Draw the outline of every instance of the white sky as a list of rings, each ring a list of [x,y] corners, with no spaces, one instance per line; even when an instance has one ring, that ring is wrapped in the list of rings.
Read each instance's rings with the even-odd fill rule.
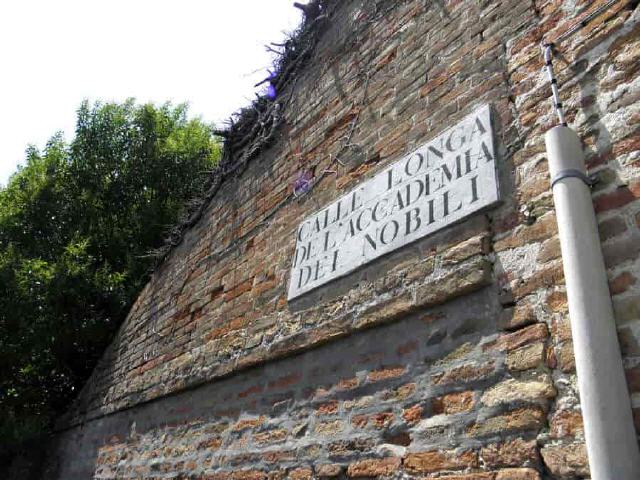
[[[112,101],[134,97],[140,102],[189,102],[191,116],[201,116],[205,121],[220,123],[238,108],[247,104],[257,89],[252,86],[264,78],[272,57],[263,46],[271,42],[278,42],[297,26],[302,16],[290,0],[0,0],[0,184],[5,184],[9,176],[24,159],[25,148],[31,143],[41,148],[56,131],[63,130],[68,140],[72,138],[75,126],[75,113],[82,99]]]

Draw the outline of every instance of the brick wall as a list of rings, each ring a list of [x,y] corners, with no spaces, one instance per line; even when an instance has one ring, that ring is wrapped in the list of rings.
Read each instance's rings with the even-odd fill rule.
[[[458,480],[493,479],[588,478],[561,261],[542,134],[554,124],[539,46],[541,38],[553,39],[604,1],[421,1],[338,2],[313,56],[289,91],[283,92],[285,124],[276,143],[238,177],[227,180],[201,220],[158,268],[72,409],[59,423],[59,433],[50,450],[50,478],[185,478],[238,479],[334,477],[437,476]],[[503,204],[408,246],[288,303],[286,293],[297,224],[307,216],[485,103],[492,104]],[[555,64],[570,123],[583,138],[589,167],[601,180],[593,191],[633,403],[640,410],[640,151],[640,14],[635,3],[620,2],[561,45]],[[318,180],[313,191],[298,199],[291,194],[295,177],[310,170]]]

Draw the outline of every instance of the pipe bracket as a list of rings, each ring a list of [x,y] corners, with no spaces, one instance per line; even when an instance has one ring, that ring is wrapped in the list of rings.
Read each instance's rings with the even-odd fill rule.
[[[557,172],[557,173],[553,178],[551,182],[551,187],[553,188],[557,182],[563,179],[572,177],[577,178],[583,181],[588,187],[592,187],[596,184],[598,180],[595,175],[587,175],[581,171],[576,169],[564,169]]]

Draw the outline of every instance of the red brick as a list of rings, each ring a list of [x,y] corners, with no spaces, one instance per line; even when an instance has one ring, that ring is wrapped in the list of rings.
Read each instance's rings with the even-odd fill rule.
[[[536,322],[536,317],[532,307],[526,304],[520,304],[512,308],[505,309],[501,314],[498,321],[498,327],[505,330],[513,330],[527,325]]]
[[[409,424],[412,425],[418,423],[422,417],[423,411],[423,407],[419,405],[415,405],[411,407],[403,410],[402,418]]]
[[[396,349],[396,353],[401,356],[407,355],[408,354],[418,349],[418,342],[414,340],[411,340],[401,345]]]
[[[266,473],[261,471],[255,470],[242,470],[233,472],[232,473],[230,478],[234,480],[265,480],[267,477]]]
[[[370,477],[390,475],[398,471],[401,464],[400,458],[396,457],[387,457],[380,459],[375,459],[363,460],[350,464],[347,471],[347,475],[353,478]]]
[[[634,427],[635,425],[636,432],[640,433],[640,408],[634,408],[633,411]]]
[[[252,395],[260,393],[264,390],[262,385],[256,385],[254,386],[249,388],[243,391],[238,394],[238,398],[245,398]]]
[[[280,464],[284,462],[288,462],[292,461],[296,459],[296,455],[295,451],[290,450],[286,450],[282,451],[279,450],[275,451],[269,451],[261,455],[261,457],[265,462],[275,464]]]
[[[516,229],[515,233],[504,238],[494,244],[494,250],[498,252],[512,248],[515,248],[529,243],[538,242],[550,238],[557,233],[557,224],[555,214],[547,214],[531,226],[522,226]],[[544,181],[548,184],[548,180]]]
[[[381,413],[371,415],[371,421],[373,426],[378,429],[387,427],[394,419],[394,414],[390,412],[383,412]]]
[[[495,480],[496,475],[495,472],[478,472],[474,473],[455,475],[448,475],[436,477],[440,480]]]
[[[224,298],[227,302],[232,300],[249,291],[253,288],[253,278],[250,278],[236,286],[231,289],[224,294]]]
[[[291,373],[293,374],[286,375],[268,383],[268,389],[276,389],[285,388],[295,384],[299,382],[302,378],[302,373]]]
[[[619,141],[614,145],[612,153],[616,156],[638,151],[640,150],[640,133],[636,133],[630,135]],[[634,182],[633,186],[637,188],[637,182]]]
[[[568,316],[564,316],[562,317],[556,317],[552,319],[551,324],[551,335],[555,343],[560,343],[572,339],[572,334],[571,329],[570,320]]]
[[[627,226],[625,221],[621,216],[616,216],[611,218],[606,219],[600,222],[598,226],[600,239],[604,242],[609,239],[616,237],[621,234],[627,231]]]
[[[630,392],[640,392],[640,366],[637,366],[626,370],[626,376],[628,387]]]
[[[352,425],[357,428],[365,428],[368,423],[369,419],[369,415],[354,415],[351,420]]]
[[[262,445],[274,443],[284,441],[288,435],[288,431],[283,429],[273,429],[258,433],[254,433],[253,436],[254,443],[258,445]]]
[[[338,464],[326,464],[322,465],[316,465],[315,469],[317,476],[321,478],[331,478],[338,477],[342,472],[342,466]]]
[[[474,468],[478,466],[478,460],[477,453],[472,451],[454,451],[456,450],[444,451],[434,450],[407,454],[402,462],[407,471],[413,473],[433,473],[451,470],[461,470],[469,468]]]
[[[636,283],[636,277],[629,272],[623,272],[611,280],[610,279],[609,285],[610,293],[613,295],[623,293],[628,290],[628,288]]]
[[[340,391],[349,390],[350,390],[357,387],[359,383],[359,381],[357,377],[353,377],[355,378],[344,379],[340,380],[336,386],[336,389]]]
[[[554,313],[568,313],[568,306],[567,297],[565,292],[556,290],[548,294],[546,301],[546,306]]]
[[[541,323],[539,323],[521,329],[511,333],[501,335],[495,342],[485,345],[484,349],[489,350],[510,351],[525,345],[543,340],[548,337],[548,329],[546,325]]]
[[[298,468],[290,471],[289,470],[288,477],[291,480],[311,480],[313,477],[313,473],[311,469],[307,468]]]
[[[542,475],[536,470],[528,468],[514,468],[512,469],[507,469],[499,471],[496,475],[495,480],[540,480]]]
[[[405,372],[405,367],[390,367],[370,372],[367,377],[370,382],[376,382],[402,376]]]
[[[257,418],[249,419],[238,421],[234,426],[232,430],[237,431],[243,430],[249,428],[254,428],[260,425],[265,422],[265,418],[266,417],[262,416]]]
[[[321,435],[330,436],[336,435],[340,433],[344,430],[345,424],[340,420],[333,420],[331,421],[320,422],[315,425],[315,432]]]
[[[215,450],[219,448],[222,444],[222,439],[218,438],[213,438],[201,442],[198,444],[197,449],[200,450],[204,449],[209,450]]]
[[[555,347],[555,354],[558,361],[558,366],[563,372],[567,373],[571,373],[575,371],[575,360],[572,341],[567,341],[560,345]]]
[[[581,413],[579,411],[569,410],[562,410],[555,413],[552,417],[550,422],[551,430],[551,436],[555,438],[574,437],[579,435],[583,435],[583,421]]]
[[[432,404],[432,409],[434,414],[453,414],[465,412],[471,410],[475,404],[473,391],[462,392],[449,394],[433,399]]]
[[[334,400],[323,404],[318,407],[317,412],[318,414],[323,415],[329,415],[337,413],[339,404],[338,401]]]
[[[636,181],[626,186],[622,186],[611,192],[601,195],[594,199],[594,208],[597,213],[601,213],[606,211],[620,208],[634,201],[640,197],[640,181]]]
[[[531,276],[525,279],[519,279],[512,282],[511,288],[514,299],[519,300],[524,297],[533,293],[539,289],[553,287],[561,285],[564,280],[564,272],[561,263],[550,262]]]

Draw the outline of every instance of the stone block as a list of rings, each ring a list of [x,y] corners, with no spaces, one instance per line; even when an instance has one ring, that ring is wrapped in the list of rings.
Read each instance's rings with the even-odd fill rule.
[[[507,404],[515,402],[525,402],[546,401],[556,396],[556,391],[551,380],[550,376],[545,374],[537,377],[533,379],[525,380],[510,379],[502,382],[488,390],[482,395],[481,402],[485,405],[491,407],[503,404]]]
[[[316,475],[321,478],[334,478],[340,476],[343,470],[342,466],[338,464],[325,464],[321,465],[317,465],[315,468]]]
[[[519,467],[537,465],[539,461],[539,455],[537,446],[535,441],[528,441],[518,438],[513,440],[497,443],[490,444],[482,448],[480,452],[480,459],[488,468]]]
[[[526,304],[518,305],[511,308],[506,308],[501,314],[498,319],[498,327],[505,330],[514,330],[536,322],[536,316],[531,306]]]
[[[539,366],[544,364],[545,356],[545,347],[544,343],[537,343],[533,344],[527,345],[508,352],[506,359],[506,364],[510,371],[521,371],[536,368]]]
[[[420,307],[434,306],[472,292],[490,284],[491,280],[491,265],[485,258],[479,258],[466,265],[462,268],[436,281],[419,287],[416,291],[415,304]]]
[[[552,475],[563,478],[588,477],[590,473],[585,443],[576,443],[572,444],[548,445],[541,449],[541,454],[545,464]]]
[[[459,384],[486,379],[495,373],[495,364],[492,362],[488,362],[484,364],[470,363],[457,367],[449,369],[444,372],[432,375],[432,382],[436,385],[443,385],[457,383]]]
[[[468,429],[468,434],[473,437],[479,437],[503,434],[507,432],[531,430],[536,431],[542,427],[545,421],[545,413],[540,407],[526,407],[513,410],[506,413],[477,422]]]

